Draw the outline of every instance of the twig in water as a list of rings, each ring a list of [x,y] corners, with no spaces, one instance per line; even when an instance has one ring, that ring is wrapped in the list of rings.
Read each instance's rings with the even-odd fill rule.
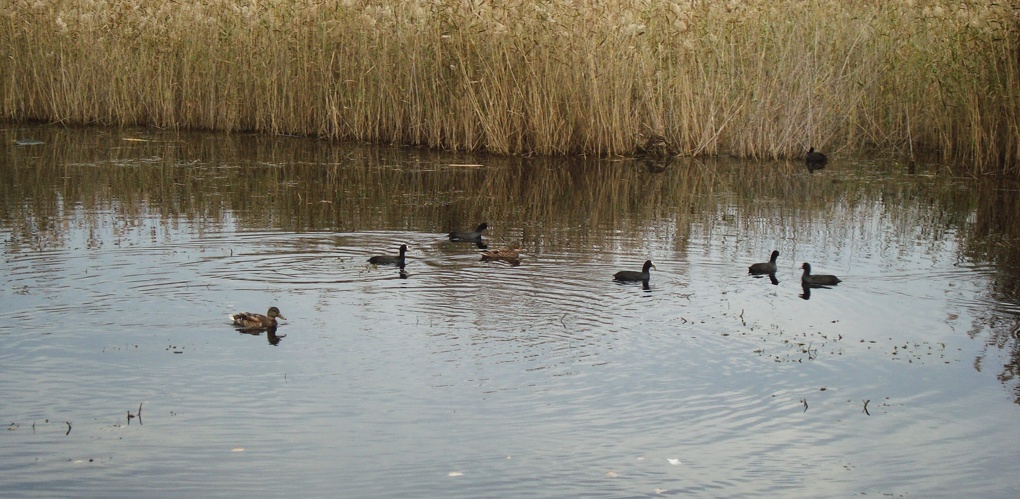
[[[129,412],[131,411],[127,411],[127,417],[128,425],[130,425],[131,420],[136,417],[139,419],[139,423],[141,426],[142,422],[141,417],[142,404],[140,404],[137,414],[138,415],[132,414]]]
[[[863,411],[866,415],[870,416],[867,406],[870,401],[870,399],[866,399],[868,400],[863,400]]]

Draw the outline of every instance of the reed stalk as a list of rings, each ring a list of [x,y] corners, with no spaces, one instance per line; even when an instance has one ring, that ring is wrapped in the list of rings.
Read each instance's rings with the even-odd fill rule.
[[[151,0],[9,0],[0,15],[0,119],[315,135],[332,139],[407,144],[515,155],[625,155],[643,151],[656,140],[659,152],[688,155],[725,154],[751,158],[799,158],[810,145],[846,156],[881,154],[949,162],[972,174],[1005,173],[1020,177],[1020,9],[1012,2],[909,0],[846,2],[834,0],[733,0],[725,1],[607,0],[547,1],[525,0],[307,0],[158,2]]]

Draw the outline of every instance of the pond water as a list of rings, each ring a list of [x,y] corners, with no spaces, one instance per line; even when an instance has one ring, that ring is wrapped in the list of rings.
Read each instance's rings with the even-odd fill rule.
[[[1020,315],[1020,196],[1009,182],[954,178],[938,166],[831,158],[827,169],[810,173],[798,162],[510,159],[340,144],[298,138],[6,125],[0,134],[0,238],[3,242],[0,301],[0,496],[248,496],[445,497],[825,496],[876,495],[1014,497],[1020,489],[1017,368]],[[490,249],[521,242],[521,264],[482,261],[474,244],[449,242],[446,232],[472,228],[483,220]],[[285,317],[275,335],[238,333],[227,321],[229,312],[263,312],[276,305]],[[803,290],[799,266],[844,279],[834,288]],[[655,262],[648,287],[611,281],[618,270],[639,270],[646,258]],[[749,264],[766,260],[773,249],[780,251],[776,281],[746,275]],[[368,265],[369,255],[394,253],[408,244],[406,269]]]

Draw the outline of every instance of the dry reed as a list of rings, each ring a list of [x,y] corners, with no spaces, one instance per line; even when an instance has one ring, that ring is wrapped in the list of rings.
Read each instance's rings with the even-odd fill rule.
[[[0,16],[0,119],[306,134],[348,140],[409,144],[507,154],[631,154],[645,149],[686,155],[725,154],[756,158],[797,157],[812,145],[846,155],[884,153],[913,158],[924,155],[962,165],[971,173],[1020,173],[1020,14],[1015,2],[920,0],[845,2],[837,0],[778,1],[762,0],[697,1],[627,0],[526,1],[442,0],[307,0],[158,2],[151,0],[11,0]]]

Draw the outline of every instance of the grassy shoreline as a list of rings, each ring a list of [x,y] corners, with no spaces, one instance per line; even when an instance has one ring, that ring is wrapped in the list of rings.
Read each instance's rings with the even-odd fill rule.
[[[347,140],[409,144],[507,154],[566,154],[619,155],[643,152],[694,155],[728,154],[756,158],[800,157],[810,145],[845,155],[878,154],[938,159],[975,174],[1020,172],[1020,6],[966,1],[778,1],[680,2],[627,0],[593,1],[357,1],[332,0],[249,2],[202,0],[185,4],[137,0],[15,0],[0,15],[0,119],[300,134]]]

